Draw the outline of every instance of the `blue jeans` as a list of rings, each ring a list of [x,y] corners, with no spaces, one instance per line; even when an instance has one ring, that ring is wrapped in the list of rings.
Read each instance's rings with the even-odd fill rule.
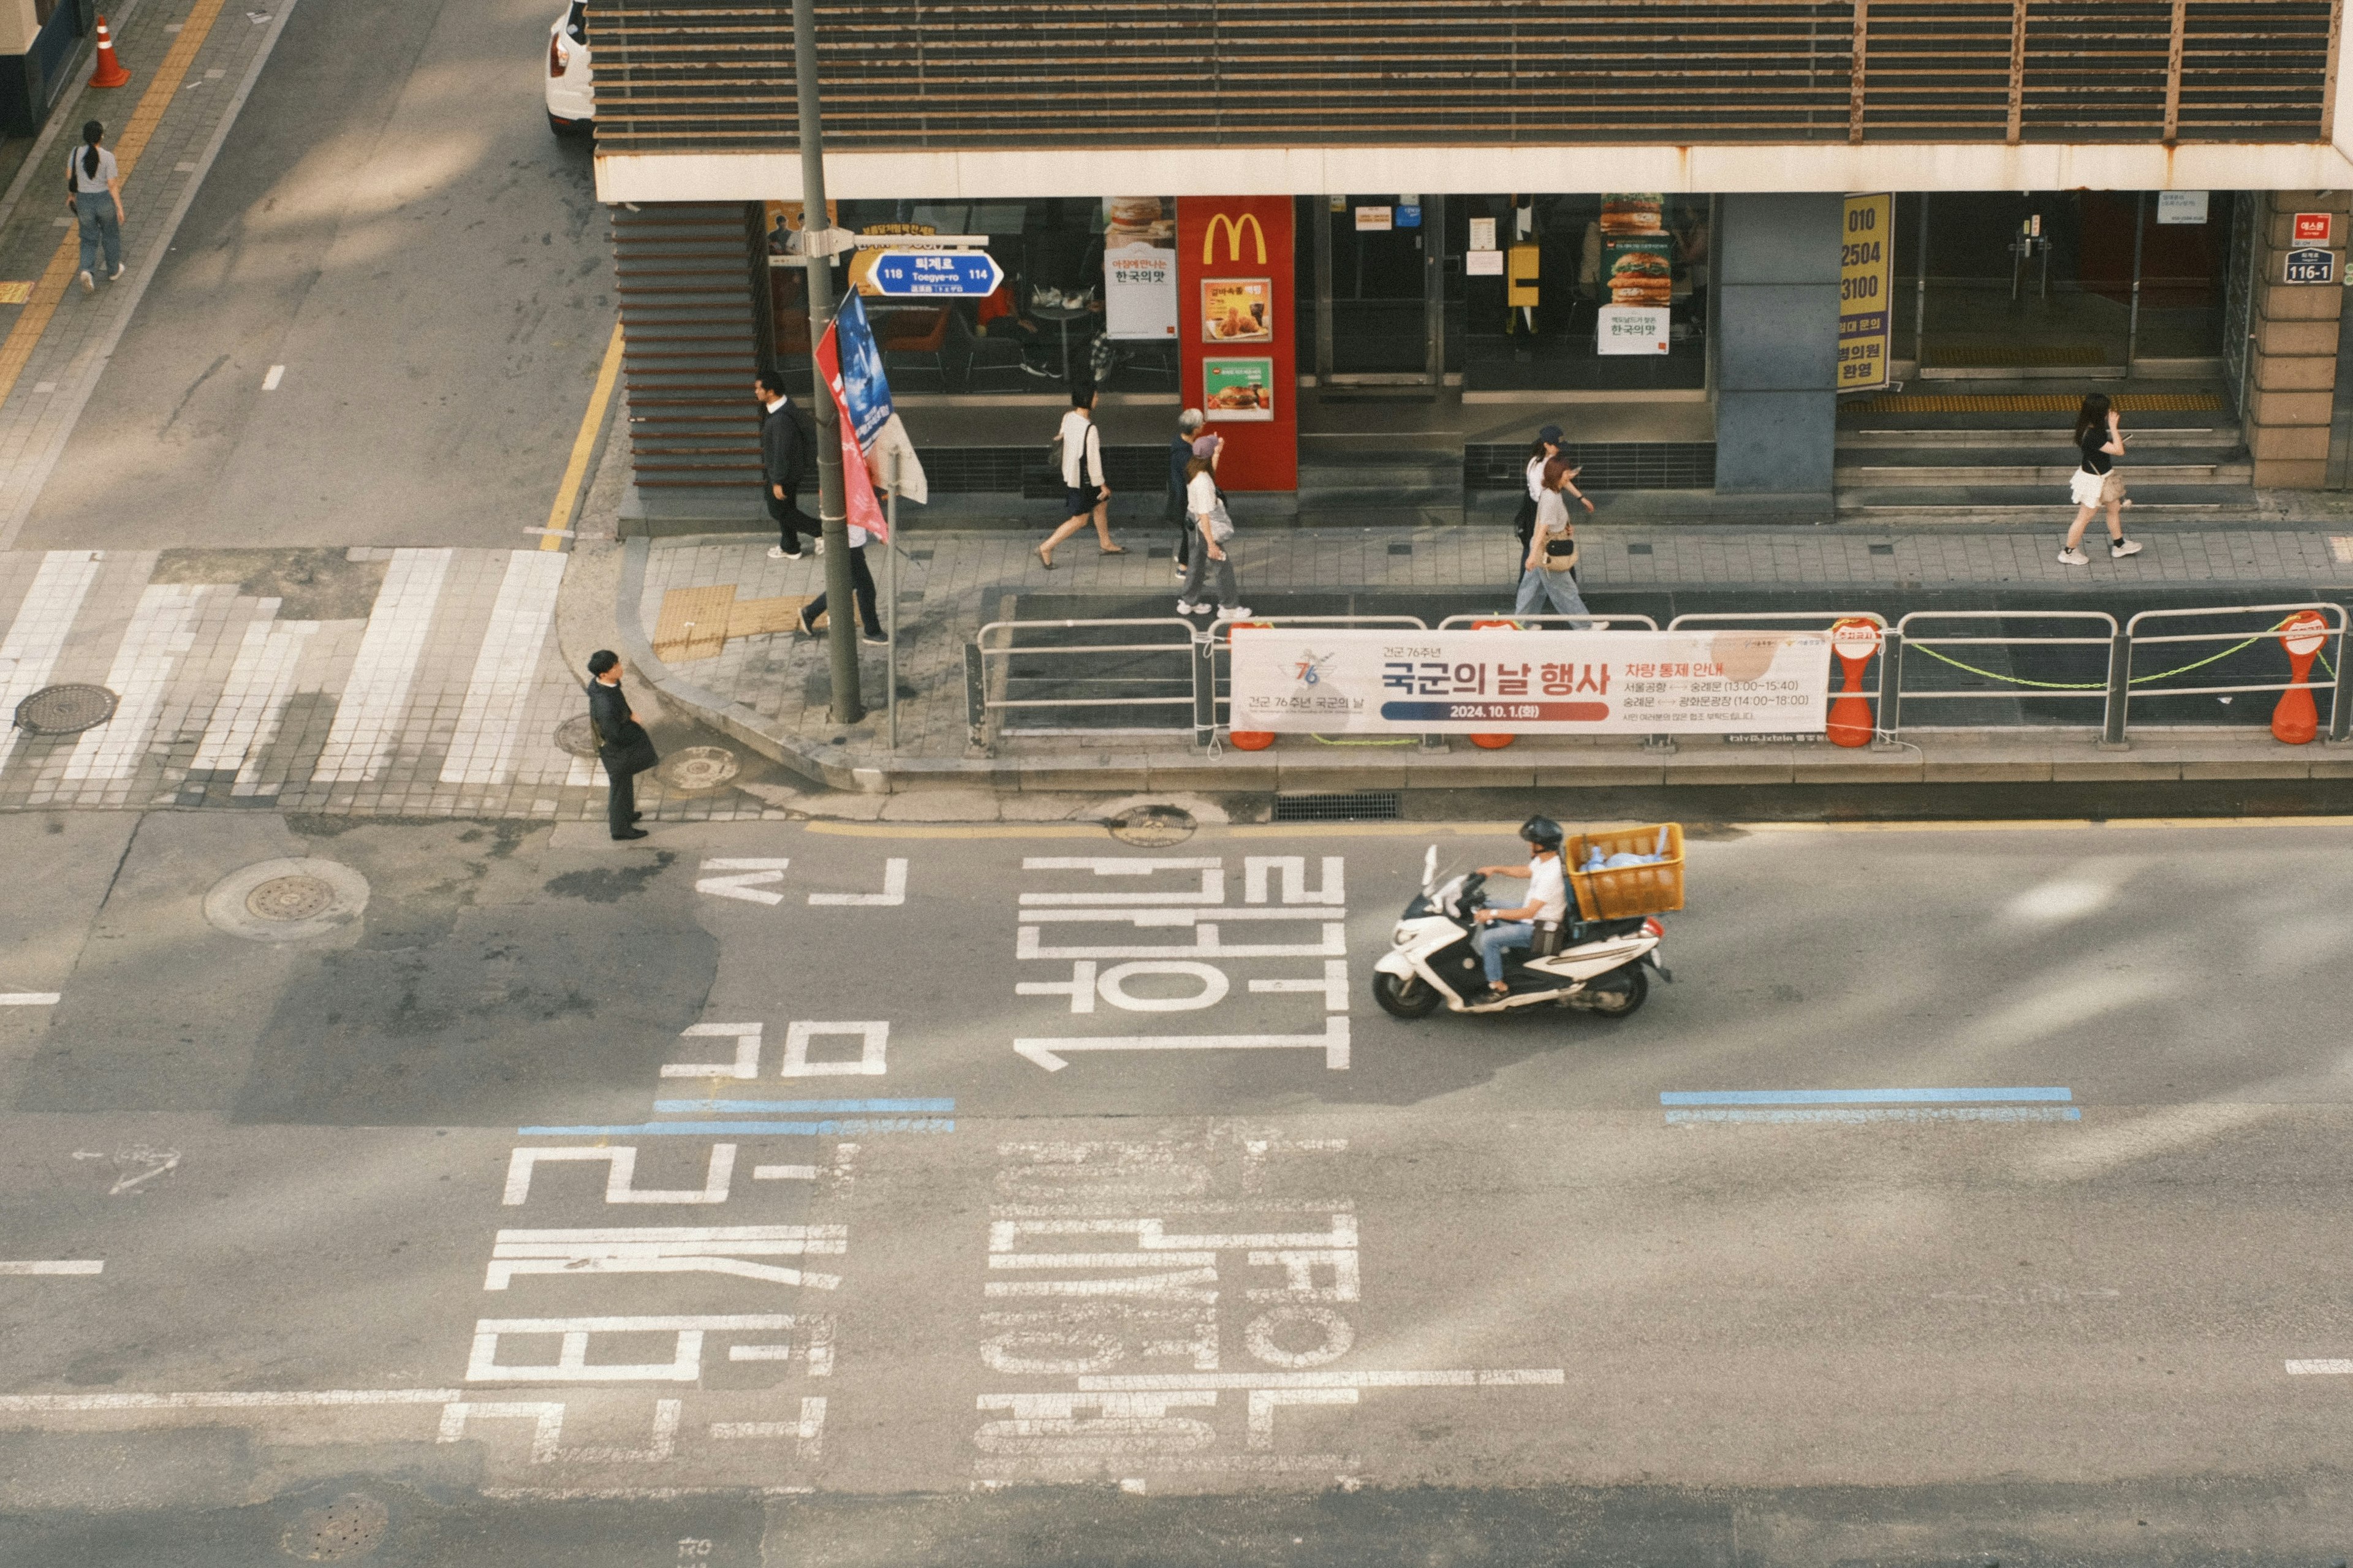
[[[1588,629],[1589,623],[1582,619],[1590,614],[1582,600],[1572,574],[1566,570],[1554,572],[1541,566],[1523,573],[1514,605],[1514,614],[1549,614],[1581,617],[1570,629]]]
[[[1481,925],[1472,935],[1472,943],[1483,961],[1486,977],[1491,984],[1502,983],[1504,951],[1511,949],[1527,949],[1533,945],[1535,931],[1532,921],[1493,921]]]
[[[110,273],[121,265],[121,231],[111,195],[102,191],[77,195],[79,238],[79,270],[97,275],[99,258],[102,248],[106,270]]]

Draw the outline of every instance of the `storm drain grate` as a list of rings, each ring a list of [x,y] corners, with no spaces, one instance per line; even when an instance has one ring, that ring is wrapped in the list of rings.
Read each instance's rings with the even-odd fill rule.
[[[1630,543],[1625,547],[1629,555],[1650,555],[1654,553],[1653,547],[1651,543]]]
[[[118,700],[114,691],[95,684],[74,683],[49,686],[27,695],[16,706],[14,716],[15,726],[31,734],[54,736],[78,733],[106,722],[115,712]]]
[[[1272,819],[1277,822],[1346,822],[1398,820],[1401,816],[1401,792],[1357,792],[1276,796]]]

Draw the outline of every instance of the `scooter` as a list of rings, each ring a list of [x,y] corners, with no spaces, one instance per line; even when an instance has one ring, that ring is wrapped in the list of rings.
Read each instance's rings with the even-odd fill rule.
[[[1505,954],[1504,978],[1511,990],[1506,997],[1490,997],[1480,956],[1471,940],[1486,879],[1474,871],[1437,883],[1437,848],[1432,845],[1425,857],[1421,892],[1409,903],[1392,934],[1393,948],[1374,963],[1373,995],[1383,1011],[1405,1020],[1425,1017],[1441,1005],[1454,1013],[1498,1013],[1546,1004],[1617,1018],[1632,1015],[1648,999],[1647,970],[1671,984],[1673,975],[1655,958],[1664,930],[1654,917],[1537,924],[1533,946]]]

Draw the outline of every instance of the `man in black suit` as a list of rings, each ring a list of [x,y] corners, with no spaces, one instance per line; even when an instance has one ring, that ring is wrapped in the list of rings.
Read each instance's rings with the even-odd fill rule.
[[[799,510],[797,497],[808,444],[785,388],[782,374],[772,367],[760,372],[755,380],[755,394],[763,408],[761,433],[764,501],[769,515],[779,526],[779,542],[768,552],[772,559],[802,559],[801,533],[821,537],[821,524]]]
[[[609,778],[608,825],[613,838],[618,842],[648,837],[647,831],[635,826],[641,815],[634,806],[634,774],[652,766],[659,760],[648,733],[638,723],[620,687],[619,658],[613,651],[601,649],[591,655],[586,666],[592,678],[587,689],[592,723],[598,740],[600,759]]]

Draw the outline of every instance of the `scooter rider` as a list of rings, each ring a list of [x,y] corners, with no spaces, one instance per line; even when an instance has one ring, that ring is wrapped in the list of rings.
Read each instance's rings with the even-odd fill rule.
[[[1491,905],[1475,911],[1472,942],[1482,959],[1491,995],[1500,998],[1510,994],[1503,977],[1505,951],[1533,946],[1535,921],[1559,922],[1566,919],[1567,889],[1560,853],[1564,838],[1562,827],[1541,816],[1530,817],[1519,829],[1519,836],[1534,853],[1525,866],[1490,866],[1478,868],[1483,876],[1529,879],[1531,884],[1529,902],[1514,909]]]

